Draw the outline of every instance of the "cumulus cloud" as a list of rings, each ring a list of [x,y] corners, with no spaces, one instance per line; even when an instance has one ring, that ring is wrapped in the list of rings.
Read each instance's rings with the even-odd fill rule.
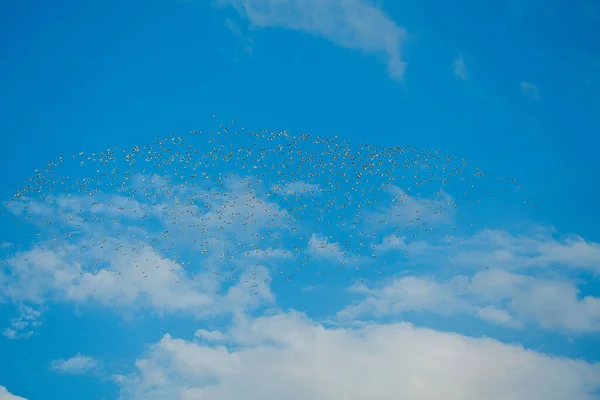
[[[401,52],[402,46],[407,36],[406,30],[393,21],[385,12],[368,1],[363,0],[330,1],[310,0],[220,0],[220,4],[232,4],[238,11],[247,17],[252,25],[259,27],[279,27],[306,32],[326,39],[340,46],[361,51],[365,53],[375,54],[385,56],[390,76],[395,79],[402,80],[405,72],[405,63],[402,58]]]
[[[88,356],[83,355],[79,353],[71,358],[65,359],[52,360],[50,368],[54,371],[62,374],[77,375],[89,373],[98,370],[101,366],[100,361]]]
[[[0,385],[0,400],[27,400],[25,398],[11,394],[7,389],[6,387]]]
[[[190,400],[206,398],[264,400],[285,398],[295,400],[388,398],[477,400],[482,399],[507,399],[592,400],[600,387],[600,365],[550,356],[490,339],[473,338],[414,327],[409,324],[368,324],[356,329],[327,328],[296,312],[291,312],[251,320],[240,318],[231,332],[232,342],[228,345],[210,346],[166,335],[136,362],[136,373],[115,380],[121,385],[121,399],[142,399],[147,400],[168,398]]]
[[[429,277],[420,277],[412,276],[395,278],[377,287],[369,287],[363,284],[353,286],[350,290],[358,295],[359,299],[339,312],[338,316],[343,319],[397,317],[408,311],[428,312],[444,315],[468,315],[477,316],[485,321],[513,328],[520,328],[525,323],[534,322],[546,329],[578,333],[600,332],[600,298],[592,296],[581,296],[578,288],[573,282],[562,280],[528,276],[497,269],[493,269],[476,273],[472,276],[459,275],[444,281]]]

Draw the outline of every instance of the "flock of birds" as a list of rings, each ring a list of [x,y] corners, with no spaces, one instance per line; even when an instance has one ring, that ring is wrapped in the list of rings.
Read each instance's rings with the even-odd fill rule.
[[[0,247],[18,252],[37,247],[77,255],[76,261],[88,272],[111,271],[114,257],[130,261],[130,271],[146,278],[157,268],[165,267],[164,260],[171,260],[170,272],[185,268],[187,278],[193,280],[207,272],[233,280],[239,279],[241,270],[263,265],[270,269],[273,280],[290,280],[307,271],[314,275],[330,276],[347,271],[361,273],[370,268],[379,272],[408,258],[410,246],[421,241],[434,240],[454,241],[461,229],[476,224],[466,219],[470,211],[492,194],[520,186],[516,179],[502,177],[491,191],[490,178],[477,167],[470,169],[466,160],[441,155],[439,151],[419,151],[411,147],[383,147],[367,144],[353,145],[336,137],[327,138],[305,134],[297,135],[265,129],[259,132],[251,132],[236,126],[235,120],[210,132],[192,131],[184,137],[173,134],[147,145],[121,151],[115,146],[104,151],[88,154],[62,155],[39,170],[3,204],[0,214],[12,227],[0,232],[6,236]],[[158,257],[140,257],[150,251]],[[5,257],[0,263],[8,265]]]

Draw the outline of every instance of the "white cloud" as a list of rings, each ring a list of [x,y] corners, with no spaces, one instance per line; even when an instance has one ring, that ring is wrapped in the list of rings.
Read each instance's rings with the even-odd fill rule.
[[[539,91],[538,87],[534,84],[529,82],[522,81],[520,84],[521,86],[521,90],[524,95],[531,97],[535,99],[539,99]]]
[[[383,210],[375,210],[364,214],[369,217],[373,224],[384,225],[388,222],[394,222],[408,225],[412,224],[416,226],[425,225],[433,226],[450,223],[453,219],[455,212],[453,207],[455,203],[450,195],[442,190],[437,191],[436,195],[430,198],[418,196],[412,196],[405,190],[395,185],[390,185],[386,188],[386,192],[391,196],[391,203]]]
[[[150,248],[140,246],[139,253],[125,256],[111,251],[110,247],[99,252],[79,246],[71,246],[67,252],[59,252],[46,248],[37,248],[18,255],[7,261],[12,268],[12,285],[2,289],[14,300],[41,301],[51,298],[68,302],[85,302],[91,300],[110,306],[130,306],[141,300],[160,310],[173,311],[189,308],[208,306],[212,304],[212,299],[207,295],[194,290],[193,283],[183,275],[178,265]],[[96,261],[96,254],[109,258],[104,269],[100,268],[95,273],[86,268],[89,263]]]
[[[439,283],[431,279],[424,279],[416,277],[403,277],[392,281],[380,288],[373,289],[363,284],[353,286],[350,290],[363,297],[360,301],[346,307],[338,313],[339,318],[351,320],[363,316],[371,316],[377,318],[393,315],[397,316],[407,311],[434,312],[444,314],[450,314],[468,310],[468,304],[458,296],[461,288],[460,279],[451,282]]]
[[[100,361],[88,356],[83,355],[78,353],[78,354],[68,359],[62,359],[51,361],[51,369],[57,373],[74,375],[85,374],[98,370],[101,366]]]
[[[281,27],[305,32],[322,37],[340,46],[361,51],[365,53],[383,55],[386,59],[390,76],[399,80],[403,80],[405,69],[405,63],[402,59],[401,49],[407,35],[406,30],[398,25],[379,8],[367,1],[362,0],[329,1],[313,0],[219,0],[223,4],[230,4],[249,19],[252,25],[259,27]]]
[[[0,385],[0,400],[27,400],[25,398],[11,394],[7,389],[6,387]]]
[[[407,236],[389,235],[384,238],[380,244],[374,245],[374,249],[379,252],[395,251],[393,250],[403,251],[411,255],[419,255],[432,248],[432,247],[428,242],[421,240],[410,240]]]
[[[478,400],[484,398],[492,400],[509,399],[592,400],[600,387],[600,365],[575,360],[553,357],[490,339],[481,339],[417,328],[408,324],[369,324],[356,329],[331,329],[315,323],[301,314],[292,312],[252,320],[240,318],[232,331],[232,347],[204,345],[179,339],[166,335],[148,351],[144,357],[136,361],[136,373],[116,380],[121,386],[121,399],[140,399],[149,400],[166,398],[191,400],[211,398],[260,400],[281,399],[299,400],[340,399],[432,399]]]
[[[569,282],[529,280],[525,288],[520,291],[510,302],[508,306],[515,313],[524,319],[535,319],[543,328],[565,330],[579,332],[600,332],[600,298],[592,296],[580,296],[578,287]]]
[[[334,242],[330,242],[327,237],[320,235],[312,234],[309,240],[308,247],[308,252],[318,258],[338,263],[342,263],[346,260],[347,256],[346,252],[341,248],[339,244]]]
[[[472,237],[462,239],[461,247],[455,247],[451,256],[454,263],[465,266],[480,266],[489,265],[511,269],[530,267],[544,267],[556,265],[561,265],[570,268],[582,269],[600,272],[600,243],[586,241],[583,237],[574,235],[558,238],[552,237],[552,231],[544,228],[536,231],[513,235],[503,230],[482,230]]]
[[[212,330],[198,329],[195,333],[195,337],[205,339],[209,341],[221,341],[225,339],[226,337],[224,333],[220,331]]]
[[[248,309],[274,300],[269,287],[270,275],[266,265],[296,256],[283,248],[273,248],[275,233],[288,228],[285,220],[287,213],[276,204],[265,201],[248,189],[248,180],[225,179],[225,189],[215,194],[205,190],[195,190],[196,204],[184,205],[174,199],[157,199],[154,204],[99,192],[94,197],[78,195],[49,197],[44,202],[23,198],[23,202],[11,203],[13,214],[31,213],[48,219],[42,226],[65,224],[83,231],[81,235],[63,236],[42,228],[42,236],[27,250],[14,249],[11,256],[0,263],[0,292],[2,300],[36,305],[54,301],[73,304],[96,303],[126,312],[142,307],[160,313],[185,312],[197,317],[227,313],[235,310]],[[23,308],[23,312],[3,334],[12,338],[29,336],[41,320]],[[180,252],[189,255],[187,264],[176,257]],[[143,183],[150,185],[163,183],[156,179],[146,179]],[[271,230],[272,237],[265,238],[264,230]],[[172,243],[180,247],[169,252]],[[147,221],[149,216],[157,217],[154,222]],[[141,227],[144,220],[149,226]],[[138,181],[145,178],[136,175]],[[260,232],[262,239],[257,241]]]
[[[161,312],[185,311],[194,315],[211,315],[249,306],[263,300],[272,301],[272,295],[265,281],[270,277],[266,268],[259,265],[241,272],[238,283],[231,286],[222,286],[227,283],[211,273],[199,274],[195,280],[177,262],[165,257],[151,247],[137,244],[138,252],[125,255],[113,252],[110,245],[99,251],[71,245],[66,252],[59,252],[46,248],[38,248],[17,255],[7,262],[11,268],[11,278],[1,290],[14,301],[42,302],[49,299],[67,303],[79,303],[94,302],[113,308],[122,308],[140,306]],[[84,265],[93,263],[96,259],[107,260],[95,271],[87,269]],[[252,281],[253,285],[244,284],[243,281]],[[223,295],[215,294],[222,289]]]
[[[399,316],[406,311],[429,312],[445,315],[455,315],[459,314],[476,316],[488,322],[515,328],[521,327],[524,323],[535,322],[545,329],[577,333],[600,332],[600,298],[591,296],[580,297],[578,286],[569,281],[521,275],[501,270],[494,269],[479,272],[472,276],[456,276],[446,281],[439,281],[430,277],[418,277],[412,276],[393,279],[380,287],[371,288],[363,284],[352,286],[350,290],[360,295],[359,300],[340,311],[337,316],[345,320],[356,318],[380,318],[390,316]]]
[[[514,318],[508,311],[498,308],[494,306],[486,306],[478,310],[478,316],[482,319],[489,322],[513,328],[518,328],[522,327],[522,323]]]
[[[39,327],[42,323],[42,313],[43,307],[39,307],[35,308],[21,304],[19,306],[19,316],[11,320],[10,327],[4,329],[1,334],[10,339],[26,339],[33,335],[35,328]]]
[[[464,57],[461,53],[453,62],[454,73],[457,78],[461,80],[468,80],[468,76],[466,66],[464,61]]]

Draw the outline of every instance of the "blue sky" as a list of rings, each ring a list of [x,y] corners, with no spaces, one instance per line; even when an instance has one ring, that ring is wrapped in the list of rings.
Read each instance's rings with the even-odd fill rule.
[[[424,217],[435,230],[408,245],[379,224],[363,225],[378,232],[373,243],[380,247],[366,250],[350,240],[347,270],[337,271],[343,228],[326,238],[324,225],[301,222],[302,238],[286,233],[284,246],[298,245],[315,260],[292,280],[273,281],[279,270],[294,269],[296,261],[271,252],[256,269],[240,269],[236,283],[225,283],[208,272],[192,282],[189,275],[203,272],[183,235],[164,261],[171,264],[176,253],[191,259],[189,270],[176,270],[177,285],[164,267],[148,273],[148,278],[116,281],[111,276],[137,268],[130,257],[111,258],[105,276],[93,271],[93,252],[81,248],[77,237],[68,240],[69,253],[47,241],[57,232],[46,229],[33,241],[13,226],[24,218],[15,207],[17,223],[4,212],[0,232],[0,355],[0,399],[189,399],[212,398],[227,399],[432,398],[596,399],[600,392],[600,284],[600,235],[597,229],[600,108],[600,7],[594,1],[507,0],[494,5],[471,1],[427,3],[413,1],[187,0],[3,3],[0,23],[1,152],[0,197],[7,203],[19,185],[64,153],[67,161],[57,174],[74,178],[93,173],[97,166],[86,157],[118,145],[119,150],[152,145],[156,137],[185,136],[185,142],[204,152],[207,133],[237,118],[230,131],[286,130],[290,135],[337,136],[357,149],[366,142],[381,148],[410,145],[420,153],[468,159],[464,175],[485,172],[476,189],[456,176],[444,191],[454,203],[469,189],[482,204],[446,214]],[[417,208],[415,189],[407,178],[381,194],[381,203],[370,208],[373,223]],[[300,199],[307,204],[352,192],[347,185],[323,192],[328,183],[320,178],[295,184],[320,184],[319,195]],[[225,191],[248,201],[240,176],[251,172],[232,169]],[[266,197],[268,177],[255,186],[260,201],[286,208],[281,193]],[[99,217],[117,201],[120,193],[108,191],[90,210]],[[382,273],[354,267],[373,252],[387,264]],[[57,198],[45,217],[61,219],[73,206]],[[326,214],[326,218],[355,217],[355,207]],[[257,276],[272,282],[250,289],[242,283]],[[420,197],[437,205],[436,189],[426,187]],[[69,157],[84,151],[87,169]],[[90,237],[102,229],[101,221],[89,222]],[[123,212],[121,224],[140,223]],[[139,199],[136,208],[152,209]],[[160,166],[155,174],[173,173]],[[256,140],[242,135],[245,145]],[[289,194],[303,186],[288,186]]]

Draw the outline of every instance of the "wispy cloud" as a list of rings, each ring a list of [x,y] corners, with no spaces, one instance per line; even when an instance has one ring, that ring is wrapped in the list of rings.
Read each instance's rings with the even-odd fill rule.
[[[516,269],[555,266],[560,266],[567,271],[577,269],[600,272],[600,243],[588,241],[577,235],[570,235],[557,238],[552,235],[553,231],[549,229],[540,229],[529,232],[523,232],[517,235],[501,230],[485,229],[468,238],[463,238],[459,247],[453,248],[450,257],[453,263],[464,266],[472,266],[481,267],[487,265],[509,269]]]
[[[521,322],[517,320],[506,310],[498,308],[494,306],[486,306],[478,310],[478,315],[481,319],[495,324],[502,325],[513,328],[519,328],[523,326]]]
[[[253,39],[243,32],[239,25],[228,17],[225,21],[225,24],[239,42],[239,47],[236,55],[234,60],[238,61],[238,54],[251,54],[253,50]]]
[[[454,73],[457,78],[461,80],[468,80],[467,68],[465,63],[463,54],[461,54],[453,61],[452,66],[453,64]]]
[[[281,27],[305,32],[322,37],[340,46],[361,51],[365,53],[383,55],[386,59],[390,76],[398,80],[402,80],[405,72],[405,64],[401,54],[402,46],[407,36],[407,32],[389,17],[384,11],[364,0],[327,1],[317,0],[220,0],[219,4],[232,4],[239,12],[247,17],[252,25],[259,27]]]
[[[4,329],[2,333],[7,339],[26,339],[32,336],[35,330],[35,329],[41,325],[43,321],[42,318],[42,307],[35,308],[21,304],[19,307],[19,316],[11,320],[10,326]]]
[[[539,99],[539,91],[538,87],[534,84],[529,82],[522,81],[520,84],[521,86],[521,90],[524,95],[531,97],[535,99]]]
[[[91,357],[80,354],[78,354],[68,359],[60,359],[52,361],[50,366],[53,371],[61,374],[80,375],[90,373],[96,371],[101,367],[101,362]]]
[[[207,340],[212,342],[213,341],[221,341],[225,339],[226,339],[226,337],[224,333],[220,331],[212,330],[198,329],[195,333],[195,337]]]
[[[445,315],[472,315],[492,323],[514,328],[521,327],[524,323],[535,322],[545,329],[579,333],[600,332],[600,298],[591,296],[580,297],[579,289],[571,281],[541,278],[498,270],[486,270],[469,277],[460,275],[444,281],[429,277],[419,277],[413,276],[396,278],[379,287],[369,287],[363,284],[354,286],[350,289],[361,296],[360,301],[348,306],[338,313],[339,317],[345,320],[356,318],[377,318],[398,316],[407,311],[427,312]]]

